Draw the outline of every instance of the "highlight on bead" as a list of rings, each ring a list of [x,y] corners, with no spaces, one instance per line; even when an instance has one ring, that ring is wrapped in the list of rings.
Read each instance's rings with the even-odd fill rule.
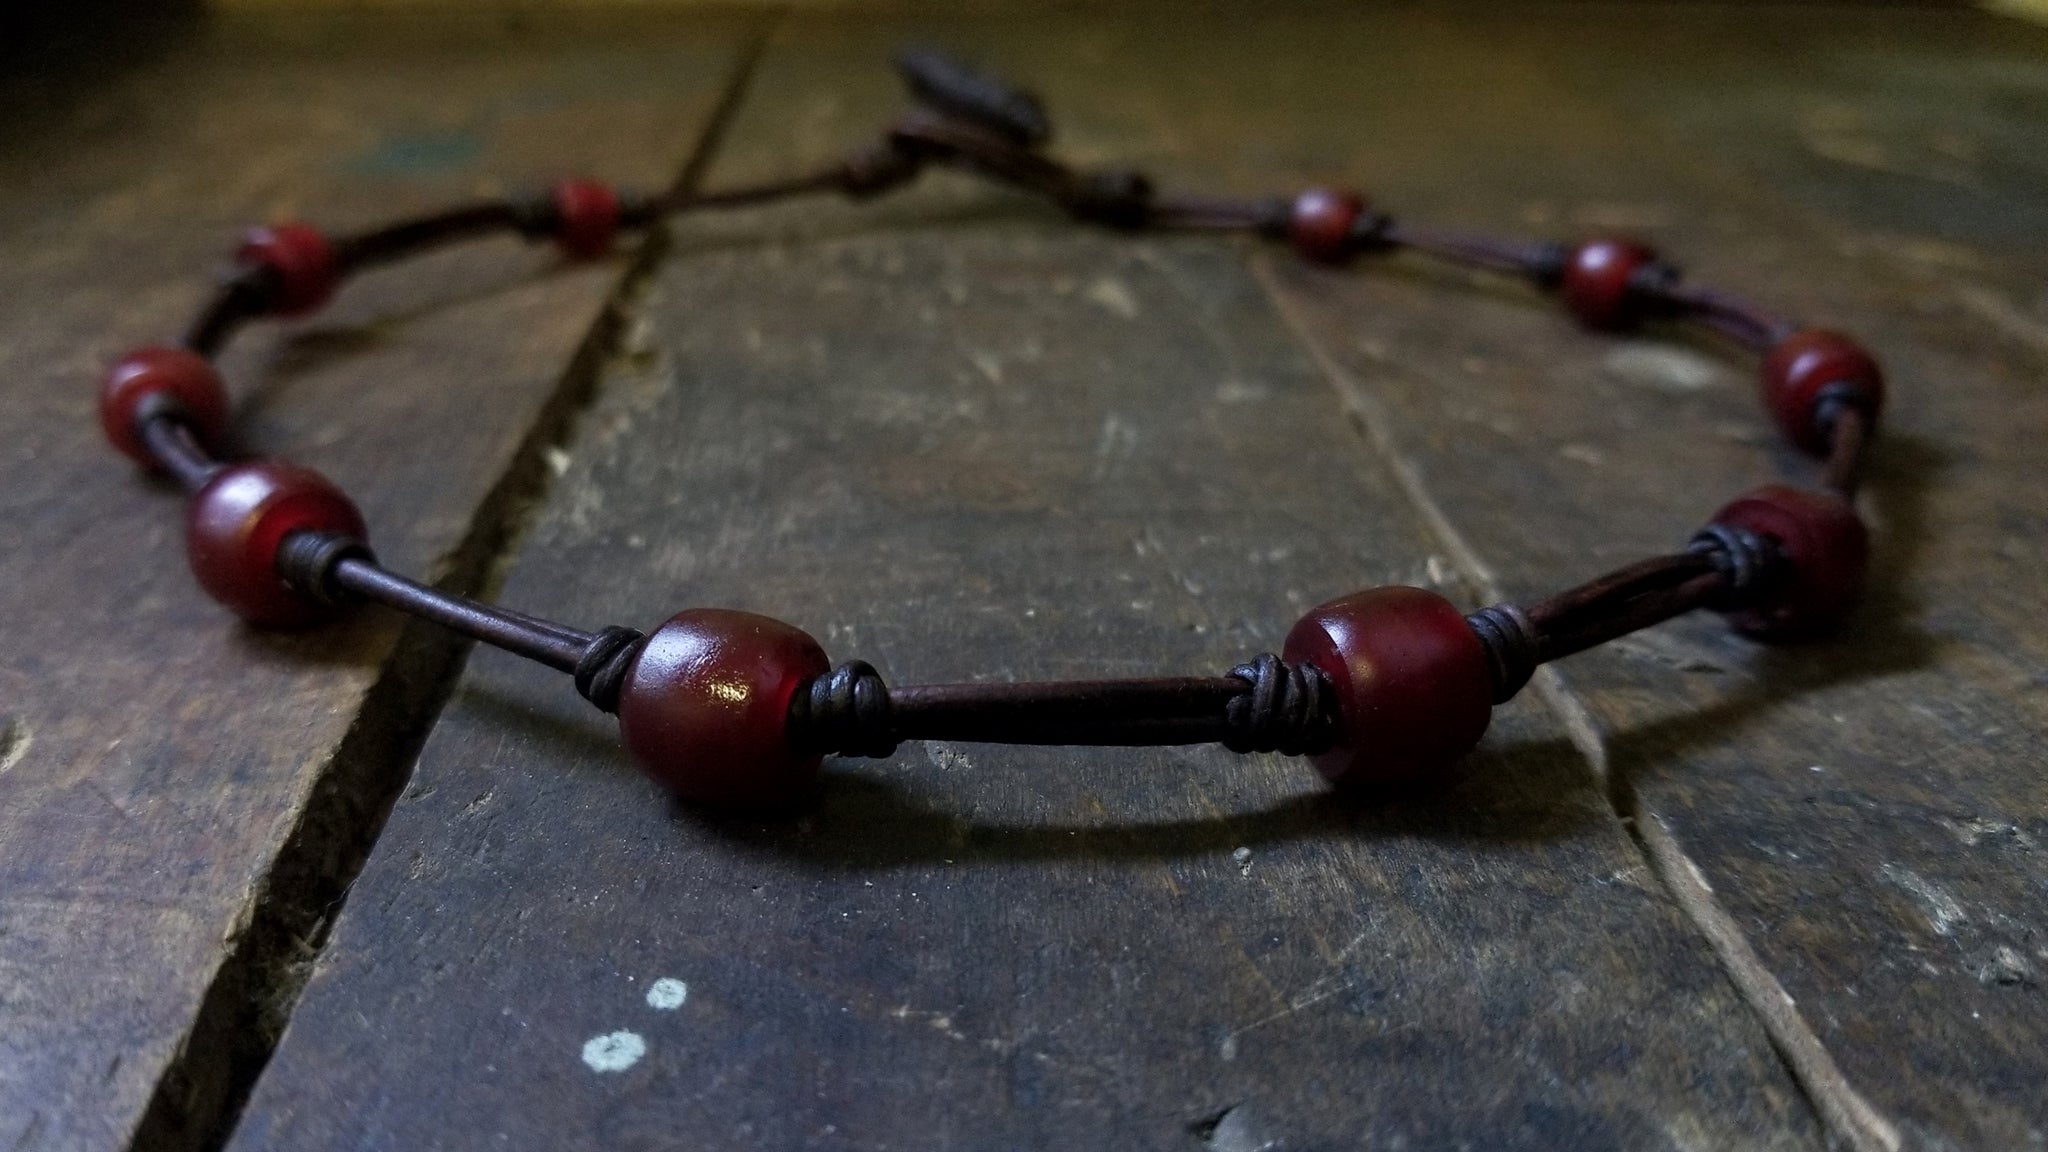
[[[203,590],[252,624],[276,627],[301,626],[318,620],[329,610],[317,600],[289,586],[278,570],[278,554],[285,539],[296,532],[320,532],[366,540],[368,531],[353,502],[318,472],[282,461],[256,460],[224,467],[193,496],[187,518],[187,552],[189,565]]]
[[[114,364],[99,393],[101,430],[119,451],[164,473],[189,493],[187,555],[201,588],[247,620],[265,626],[302,626],[353,600],[374,602],[563,671],[592,706],[617,715],[623,746],[645,774],[690,803],[739,807],[781,806],[803,795],[826,755],[885,757],[913,739],[1123,747],[1216,744],[1246,755],[1303,756],[1341,788],[1438,781],[1484,736],[1494,707],[1516,697],[1540,666],[1701,608],[1720,610],[1741,632],[1769,643],[1814,637],[1842,623],[1866,581],[1870,540],[1853,504],[1858,476],[1885,394],[1878,363],[1847,335],[1799,326],[1728,294],[1686,284],[1644,244],[1608,238],[1571,245],[1520,242],[1398,224],[1351,191],[1317,187],[1289,196],[1231,198],[1179,194],[1133,168],[1071,166],[1050,152],[1051,126],[1033,95],[927,52],[902,61],[915,109],[816,169],[748,185],[634,196],[592,179],[565,179],[544,196],[473,203],[334,240],[301,222],[253,230],[237,253],[244,270],[210,298],[179,346],[139,348]],[[1073,681],[888,685],[875,667],[856,658],[831,668],[817,640],[791,625],[749,612],[696,608],[676,614],[650,635],[616,624],[588,631],[450,593],[380,567],[354,504],[318,473],[278,460],[230,461],[228,394],[208,358],[257,315],[298,315],[327,301],[343,274],[493,231],[554,240],[578,259],[609,251],[620,232],[672,216],[833,192],[855,201],[906,185],[933,166],[948,166],[1038,195],[1079,221],[1121,229],[1244,235],[1286,242],[1305,260],[1335,264],[1360,253],[1405,252],[1555,290],[1582,325],[1616,331],[1652,316],[1697,324],[1757,354],[1765,406],[1796,445],[1825,459],[1819,489],[1767,484],[1732,500],[1686,547],[1623,566],[1526,606],[1498,602],[1465,615],[1434,591],[1392,586],[1341,596],[1306,613],[1287,634],[1282,653],[1253,655],[1209,674]]]
[[[1303,191],[1293,200],[1288,222],[1288,237],[1300,254],[1309,259],[1323,263],[1340,263],[1353,253],[1352,229],[1365,211],[1365,200],[1355,192],[1320,188]]]
[[[1656,254],[1644,245],[1624,240],[1602,239],[1581,244],[1568,253],[1560,288],[1569,309],[1588,328],[1611,331],[1627,329],[1642,318],[1643,304],[1638,278],[1655,265]]]
[[[719,609],[693,609],[678,613],[647,637],[620,690],[617,709],[622,741],[640,769],[682,799],[729,807],[774,807],[795,800],[817,772],[823,756],[793,749],[786,726],[791,699],[801,686],[830,669],[824,651],[812,637],[788,624],[752,613]]]
[[[1883,375],[1876,361],[1861,345],[1841,333],[1820,329],[1801,329],[1786,336],[1772,347],[1760,368],[1766,406],[1788,439],[1812,455],[1825,455],[1830,447],[1827,406],[1831,404],[1857,408],[1872,422],[1878,417],[1884,398]]]

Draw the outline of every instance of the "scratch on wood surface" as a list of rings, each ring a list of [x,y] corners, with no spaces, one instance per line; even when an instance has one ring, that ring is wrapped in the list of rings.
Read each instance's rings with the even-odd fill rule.
[[[991,384],[1000,387],[1005,382],[1001,359],[995,352],[984,350],[970,350],[967,354],[969,361]]]
[[[1998,293],[1980,286],[1959,283],[1954,289],[1956,295],[1969,311],[2021,342],[2038,351],[2048,351],[2048,324],[2024,312]]]
[[[933,1011],[916,1010],[905,1004],[892,1009],[889,1014],[892,1019],[905,1022],[917,1021],[955,1041],[965,1041],[970,1038],[956,1026],[948,1013]]]
[[[1882,867],[1882,878],[1914,897],[1934,933],[1944,937],[1952,936],[1955,925],[1966,921],[1967,917],[1959,902],[1947,891],[1909,869],[1897,864],[1887,863]]]
[[[975,767],[968,755],[952,745],[941,741],[932,740],[924,742],[924,750],[927,757],[934,767],[947,772],[970,772]]]
[[[1147,526],[1134,543],[1134,550],[1141,556],[1149,556],[1159,562],[1173,584],[1192,598],[1200,598],[1206,590],[1206,586],[1174,561],[1153,527]]]
[[[1234,1059],[1237,1052],[1237,1038],[1243,1034],[1281,1020],[1351,989],[1353,976],[1343,967],[1362,945],[1381,936],[1376,930],[1369,928],[1357,934],[1326,961],[1332,971],[1310,983],[1305,989],[1282,1000],[1283,1006],[1276,1011],[1230,1030],[1221,1042],[1220,1054],[1224,1060]],[[1245,855],[1241,860],[1233,853],[1233,859],[1246,866],[1244,874],[1249,875],[1250,850],[1240,848]],[[1385,1030],[1389,1032],[1402,1031],[1419,1026],[1411,1021]],[[1253,970],[1278,999],[1278,993],[1253,964]]]
[[[1121,280],[1113,276],[1104,275],[1091,284],[1084,294],[1085,298],[1120,318],[1128,320],[1137,318],[1140,310],[1136,297],[1128,286]]]
[[[86,789],[99,798],[111,809],[120,816],[123,822],[132,824],[135,818],[126,805],[98,779],[88,776],[80,781]]]
[[[1136,444],[1137,432],[1113,411],[1105,415],[1098,438],[1090,480],[1099,483],[1108,479],[1122,458],[1129,456]]]
[[[2028,853],[2037,849],[2037,843],[2022,827],[2011,821],[1974,817],[1964,821],[1941,820],[1957,837],[1964,846],[1973,848],[1987,840],[1996,843],[2008,842]]]
[[[1288,1001],[1280,1010],[1230,1030],[1224,1037],[1219,1046],[1219,1054],[1225,1061],[1234,1060],[1238,1051],[1238,1038],[1242,1035],[1293,1015],[1316,1004],[1329,999],[1346,990],[1341,981],[1336,987],[1326,987],[1326,981],[1319,981],[1303,994]]]
[[[1552,667],[1538,668],[1531,685],[1562,722],[1572,743],[1605,786],[1610,805],[1682,912],[1705,936],[1730,979],[1758,1017],[1789,1069],[1809,1096],[1827,1127],[1856,1152],[1897,1152],[1901,1135],[1847,1080],[1786,991],[1760,959],[1732,917],[1719,904],[1694,862],[1686,855],[1658,814],[1645,808],[1625,779],[1612,774],[1606,741],[1588,709]],[[1415,464],[1399,451],[1384,407],[1324,348],[1277,279],[1270,259],[1262,253],[1251,256],[1251,269],[1280,318],[1337,393],[1380,462],[1385,465],[1453,561],[1491,602],[1505,599],[1494,575],[1436,502]]]

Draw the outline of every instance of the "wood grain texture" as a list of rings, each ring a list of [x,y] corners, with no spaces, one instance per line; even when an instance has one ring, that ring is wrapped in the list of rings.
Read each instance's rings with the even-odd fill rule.
[[[124,1148],[147,1113],[149,1147],[202,1141],[278,1022],[273,1013],[323,926],[324,911],[408,764],[399,755],[436,674],[458,650],[439,642],[405,648],[388,618],[301,637],[247,632],[200,595],[185,570],[175,494],[140,478],[99,441],[93,403],[101,364],[129,345],[176,337],[240,225],[295,212],[342,230],[584,166],[648,184],[670,179],[702,125],[746,26],[699,21],[700,38],[657,40],[592,21],[415,20],[399,25],[326,17],[214,20],[153,30],[145,39],[108,29],[76,59],[54,54],[8,76],[0,168],[0,273],[12,304],[0,326],[0,391],[8,411],[0,522],[0,904],[0,1147],[43,1150]],[[603,310],[619,264],[564,271],[551,254],[507,242],[476,246],[350,287],[321,319],[247,336],[225,363],[248,444],[320,467],[358,498],[382,555],[401,570],[477,583],[490,557],[522,445],[559,399],[567,365]],[[252,931],[288,937],[254,956]],[[194,1034],[205,1002],[216,1029]]]
[[[911,744],[890,761],[833,761],[815,808],[785,821],[715,819],[670,806],[618,753],[611,723],[575,698],[561,678],[490,654],[476,659],[400,802],[237,1134],[234,1148],[467,1147],[540,1139],[552,1147],[1253,1147],[1257,1146],[1817,1147],[1815,1118],[1709,951],[1663,895],[1558,724],[1538,708],[1505,711],[1463,781],[1443,796],[1354,811],[1329,799],[1300,762],[1204,749],[1106,752]],[[509,599],[585,623],[649,624],[684,604],[722,605],[779,614],[900,682],[1213,671],[1267,647],[1314,601],[1373,582],[1437,583],[1470,602],[1416,511],[1269,306],[1238,245],[1083,233],[1012,196],[939,180],[873,210],[813,204],[685,227],[633,320],[642,341],[614,366],[506,586]],[[1094,19],[924,26],[927,36],[1001,45],[1005,64],[1026,64],[1062,116],[1076,87],[1104,101],[1071,121],[1079,149],[1170,152],[1166,97],[1213,79],[1171,58],[1221,52],[1232,26]],[[858,139],[895,101],[880,62],[902,29],[806,17],[769,52],[711,184],[821,158]],[[1165,78],[1111,103],[1129,49]],[[688,985],[680,1008],[647,1002],[657,978]],[[1355,35],[1407,26],[1408,17],[1371,17]]]
[[[1534,165],[1567,149],[1578,160],[1549,183],[1546,215],[1583,225],[1630,224],[1707,281],[1752,293],[1789,314],[1865,334],[1893,372],[1895,398],[1864,505],[1880,539],[1871,603],[1837,643],[1769,652],[1727,635],[1711,617],[1663,628],[1562,666],[1571,691],[1599,722],[1593,751],[1613,773],[1617,803],[1692,858],[1711,901],[1740,932],[1854,1091],[1876,1111],[1868,1146],[2011,1148],[2042,1143],[2048,1000],[2043,999],[2041,812],[2040,591],[2030,573],[2044,494],[2033,443],[2047,414],[2020,286],[2038,281],[2039,251],[2014,245],[2030,223],[2001,209],[2045,139],[2015,114],[2042,37],[1965,12],[1834,19],[1817,13],[1705,13],[1589,19],[1552,11],[1539,19],[1463,19],[1462,33],[1519,50],[1496,57],[1491,90],[1501,102],[1547,108],[1542,124],[1571,124],[1569,141],[1554,145],[1544,130],[1458,134],[1433,160],[1485,191],[1500,154]],[[1449,294],[1431,277],[1321,277],[1274,268],[1338,370],[1369,379],[1399,443],[1452,523],[1513,595],[1530,596],[1683,538],[1729,494],[1772,475],[1811,476],[1811,467],[1779,446],[1755,400],[1752,367],[1710,344],[1659,336],[1617,344],[1578,335],[1532,298]],[[1957,184],[1830,158],[1829,123],[1865,157],[1956,152]],[[1695,49],[1650,77],[1624,66],[1681,40]],[[1506,221],[1518,206],[1506,196],[1482,215]]]

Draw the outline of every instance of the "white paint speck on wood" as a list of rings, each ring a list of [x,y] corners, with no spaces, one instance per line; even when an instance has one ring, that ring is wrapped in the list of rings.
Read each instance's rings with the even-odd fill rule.
[[[642,1037],[631,1031],[621,1030],[591,1038],[582,1046],[582,1060],[591,1070],[601,1073],[621,1072],[631,1067],[645,1055],[646,1043]]]
[[[669,1011],[680,1009],[687,999],[688,989],[686,982],[674,978],[664,977],[654,981],[647,991],[646,1000],[649,1006],[658,1010]]]

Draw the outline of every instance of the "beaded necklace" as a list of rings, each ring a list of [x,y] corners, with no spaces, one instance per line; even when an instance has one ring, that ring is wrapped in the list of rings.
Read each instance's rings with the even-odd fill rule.
[[[645,197],[577,178],[535,197],[477,203],[339,238],[298,222],[256,229],[180,344],[136,349],[112,366],[99,398],[103,429],[116,448],[187,490],[187,558],[202,590],[253,625],[307,627],[356,600],[378,603],[571,674],[578,692],[618,719],[623,743],[642,770],[688,801],[735,806],[779,805],[800,793],[828,754],[887,757],[903,739],[1125,746],[1219,743],[1234,751],[1307,756],[1330,783],[1346,789],[1412,783],[1439,775],[1480,741],[1494,706],[1512,698],[1540,666],[1701,607],[1723,613],[1740,632],[1767,643],[1813,638],[1837,626],[1861,592],[1869,543],[1852,501],[1884,395],[1877,362],[1848,336],[1790,324],[1734,297],[1684,283],[1678,271],[1643,245],[1607,237],[1574,244],[1515,243],[1401,223],[1352,192],[1317,187],[1288,198],[1234,199],[1165,194],[1130,169],[1075,169],[1046,154],[1051,129],[1036,98],[938,55],[912,52],[897,62],[916,100],[879,140],[814,173],[706,194],[679,188]],[[1822,462],[1819,486],[1762,485],[1727,503],[1683,549],[1626,566],[1526,607],[1502,603],[1466,615],[1436,592],[1401,586],[1354,591],[1311,610],[1290,631],[1279,654],[1261,654],[1215,677],[891,686],[865,661],[832,664],[812,636],[769,617],[726,609],[688,608],[647,634],[618,625],[588,631],[441,591],[380,567],[360,513],[337,487],[314,471],[277,459],[230,457],[230,401],[211,359],[246,320],[307,315],[325,303],[347,275],[453,242],[503,230],[556,242],[571,259],[598,258],[627,230],[651,228],[671,216],[829,192],[865,199],[905,185],[932,166],[953,166],[1045,196],[1079,220],[1119,229],[1247,233],[1289,243],[1304,259],[1329,265],[1401,250],[1525,280],[1556,295],[1585,327],[1620,332],[1649,319],[1696,322],[1761,356],[1762,399],[1787,439]]]

